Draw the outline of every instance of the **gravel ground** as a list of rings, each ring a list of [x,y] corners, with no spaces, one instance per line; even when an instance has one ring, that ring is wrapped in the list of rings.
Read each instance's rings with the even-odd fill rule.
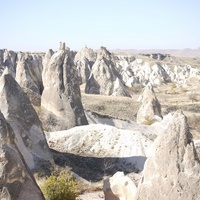
[[[85,193],[81,195],[78,195],[80,196],[75,199],[77,200],[100,200],[104,199],[104,193],[102,191],[98,191],[98,192]]]

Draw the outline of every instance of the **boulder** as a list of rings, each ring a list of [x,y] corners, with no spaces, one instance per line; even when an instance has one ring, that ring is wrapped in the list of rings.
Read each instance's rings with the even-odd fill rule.
[[[105,200],[133,200],[135,196],[137,190],[136,186],[133,182],[129,177],[125,176],[123,172],[116,172],[113,176],[104,180],[103,190],[105,195]]]
[[[41,123],[34,109],[31,104],[27,95],[26,95],[18,84],[10,74],[0,77],[0,97],[1,95],[0,104],[0,109],[8,123],[9,123],[13,130],[16,138],[16,142],[17,146],[24,158],[27,164],[31,170],[35,170],[45,163],[53,163],[53,159],[49,149],[43,132]]]
[[[1,112],[0,115],[0,137],[1,141],[0,146],[0,160],[1,158],[0,167],[0,200],[24,200],[31,199],[44,200],[44,197],[36,183],[22,156],[15,143],[16,139],[14,134],[10,126],[6,121]]]
[[[193,199],[195,200],[200,199],[200,162],[199,162],[192,138],[192,136],[189,130],[186,118],[181,111],[177,111],[169,123],[167,129],[157,137],[153,145],[152,150],[153,148],[152,154],[147,160],[144,167],[143,176],[139,185],[136,197],[137,200],[147,200],[158,199],[167,200],[171,199],[174,200]]]
[[[45,63],[43,70],[42,76],[43,78],[44,90],[42,94],[41,104],[42,114],[42,120],[44,125],[47,129],[52,131],[59,130],[63,130],[71,128],[75,126],[88,124],[84,112],[81,100],[81,95],[77,77],[77,72],[73,60],[70,56],[70,52],[66,50],[60,50],[51,56],[51,52],[47,52]]]
[[[141,97],[140,98],[141,102],[142,100],[142,104],[138,111],[137,116],[137,123],[139,123],[149,125],[157,121],[161,121],[162,119],[161,110],[161,106],[154,92],[153,88],[151,84],[148,84],[145,88]]]
[[[119,73],[118,72],[114,63],[114,58],[110,52],[104,47],[101,47],[101,48],[97,55],[97,59],[92,67],[91,73],[89,78],[86,84],[85,91],[86,93],[93,94],[109,95],[120,96],[130,96],[122,82],[121,82]]]

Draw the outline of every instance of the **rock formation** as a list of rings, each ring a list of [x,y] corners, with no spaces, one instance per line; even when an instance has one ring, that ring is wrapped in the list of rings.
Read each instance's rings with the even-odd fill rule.
[[[30,99],[33,104],[33,105],[40,106],[41,96],[40,96],[42,92],[43,88],[42,79],[42,58],[38,55],[36,54],[30,55],[26,53],[18,53],[18,58],[16,72],[16,80],[23,90],[26,92]]]
[[[72,59],[74,59],[75,66],[77,67],[77,73],[79,84],[86,83],[90,77],[93,83],[97,87],[96,91],[98,91],[98,84],[102,78],[105,79],[104,75],[90,75],[93,64],[96,62],[96,67],[102,64],[102,69],[107,70],[107,75],[109,75],[111,70],[122,84],[128,87],[132,87],[138,84],[145,84],[149,82],[154,86],[158,86],[164,83],[172,82],[177,84],[177,86],[185,86],[198,85],[200,82],[200,78],[199,76],[200,70],[194,66],[189,65],[182,61],[168,55],[158,53],[148,54],[138,54],[137,56],[127,55],[111,55],[103,46],[98,54],[98,58],[94,51],[86,46],[76,53],[68,50],[68,56]],[[39,53],[24,53],[20,52],[18,53],[10,50],[0,49],[0,76],[6,68],[6,73],[12,74],[14,78],[17,70],[18,75],[17,81],[24,90],[26,85],[35,85],[36,81],[39,90],[42,90],[42,85],[38,83],[38,77],[41,80],[42,61],[45,66],[45,61],[49,59],[43,57],[43,54]],[[29,96],[32,101],[34,94],[30,88],[25,91]],[[93,93],[93,86],[89,86],[86,91]],[[106,64],[99,62],[103,57],[107,60]],[[59,49],[67,49],[63,43],[61,43]],[[110,75],[113,79],[113,85],[115,83],[116,78]],[[103,65],[108,65],[109,70]],[[23,62],[26,63],[26,67],[24,66]],[[99,72],[101,71],[96,69],[95,71]],[[32,79],[27,80],[29,76]],[[17,69],[19,64],[19,72]],[[19,77],[22,76],[23,80]]]
[[[129,177],[125,176],[123,172],[116,172],[113,176],[104,180],[103,190],[105,195],[105,200],[134,200],[135,195],[137,190],[136,186],[133,182]]]
[[[78,51],[74,59],[75,64],[77,68],[78,76],[78,78],[79,84],[86,83],[86,82],[88,79],[89,78],[91,69],[96,59],[96,55],[93,50],[86,46],[79,51]]]
[[[97,59],[92,68],[90,76],[86,84],[85,92],[91,94],[111,95],[120,96],[130,96],[128,92],[126,90],[122,82],[121,81],[118,73],[114,63],[114,58],[111,54],[105,47],[101,47],[101,48],[97,55]]]
[[[131,62],[123,61],[118,61],[118,66],[122,79],[127,86],[130,87],[134,86],[136,84],[145,84],[149,82],[154,86],[156,85],[160,85],[164,83],[170,82],[171,80],[169,75],[161,64],[157,63],[153,63],[153,61],[151,61],[147,62],[142,59],[138,59],[138,58]]]
[[[91,67],[96,60],[96,55],[94,51],[90,48],[89,48],[86,46],[83,48],[79,51],[77,53],[74,59],[75,63],[78,61],[80,61],[84,59],[85,58],[87,58],[90,63]]]
[[[53,161],[52,157],[45,139],[44,134],[42,130],[41,124],[35,111],[31,104],[27,95],[23,91],[14,79],[10,74],[0,77],[0,97],[1,95],[0,104],[0,109],[8,123],[9,123],[13,130],[16,138],[16,142],[17,146],[24,158],[27,164],[31,170],[37,169],[43,162],[52,163]]]
[[[41,192],[35,181],[22,156],[15,143],[15,135],[12,130],[10,126],[6,123],[5,119],[0,112],[0,137],[1,141],[0,146],[0,160],[1,158],[0,167],[0,200],[24,200],[31,199],[44,200],[43,194]]]
[[[76,63],[77,70],[78,76],[78,81],[80,85],[87,82],[88,78],[89,79],[91,68],[89,60],[86,58],[81,59],[83,60],[78,60]]]
[[[192,136],[189,131],[186,118],[181,111],[177,111],[174,115],[168,126],[166,130],[158,136],[153,145],[153,152],[152,156],[148,158],[145,164],[143,175],[141,182],[138,188],[136,200],[146,200],[159,199],[166,200],[173,199],[180,200],[187,199],[191,199],[195,200],[200,199],[200,165],[192,139]]]
[[[17,54],[13,51],[9,51],[6,49],[2,50],[0,50],[0,75],[2,74],[5,68],[7,68],[8,72],[8,73],[13,75],[14,78],[15,76],[16,70],[16,66]]]
[[[142,104],[138,111],[137,116],[137,122],[140,123],[144,124],[149,125],[157,121],[161,121],[162,119],[161,110],[161,106],[154,92],[153,88],[151,84],[148,84],[145,88],[143,93],[141,97]]]
[[[47,141],[51,149],[53,149],[60,152],[86,156],[93,157],[106,158],[110,158],[114,163],[115,170],[130,172],[135,171],[142,171],[143,169],[144,163],[148,155],[149,147],[152,143],[152,142],[148,137],[144,136],[142,131],[138,130],[134,131],[130,130],[122,130],[111,126],[99,124],[92,124],[94,125],[82,126],[78,126],[68,130],[62,131],[45,133]]]
[[[84,111],[82,106],[80,90],[77,78],[77,73],[73,61],[69,55],[69,51],[64,49],[60,48],[60,50],[51,56],[51,52],[47,53],[44,67],[42,75],[43,79],[44,89],[42,96],[41,106],[44,126],[50,130],[64,130],[79,125],[87,125],[87,120],[85,116]]]

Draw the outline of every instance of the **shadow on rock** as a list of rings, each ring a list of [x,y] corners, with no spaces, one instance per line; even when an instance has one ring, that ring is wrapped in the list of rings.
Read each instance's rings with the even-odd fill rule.
[[[133,172],[137,173],[142,170],[147,157],[139,156],[125,157],[121,158],[117,157],[107,157],[103,158],[91,157],[82,156],[68,153],[62,153],[51,149],[56,164],[62,167],[66,167],[66,166],[70,167],[72,171],[88,181],[96,182],[100,181],[106,176],[111,176],[114,174],[118,171],[123,171],[125,174]],[[131,164],[130,161],[135,161],[136,165],[140,165],[141,169],[139,171],[137,166]]]

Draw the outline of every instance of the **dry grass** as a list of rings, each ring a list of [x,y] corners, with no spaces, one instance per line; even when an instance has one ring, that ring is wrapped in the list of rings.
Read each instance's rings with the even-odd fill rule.
[[[169,83],[169,84],[161,86],[155,89],[157,97],[161,104],[162,108],[162,115],[166,115],[171,112],[174,112],[178,110],[182,110],[187,117],[189,125],[191,129],[192,134],[194,135],[194,139],[200,139],[200,124],[198,123],[200,120],[200,96],[197,92],[193,87],[183,88],[185,87],[176,87],[176,85]],[[132,98],[122,97],[107,96],[86,94],[82,93],[82,100],[84,109],[97,113],[101,115],[119,119],[126,120],[131,120],[135,121],[140,104],[137,100],[140,94],[132,94]],[[188,94],[188,91],[192,92],[193,91],[197,93],[192,93],[193,95]]]
[[[136,119],[136,115],[139,108],[140,103],[136,101],[138,95],[134,95],[136,96],[134,98],[122,97],[108,96],[96,95],[86,94],[82,94],[82,101],[84,109],[87,110],[106,116],[119,119],[126,120],[134,120]]]

